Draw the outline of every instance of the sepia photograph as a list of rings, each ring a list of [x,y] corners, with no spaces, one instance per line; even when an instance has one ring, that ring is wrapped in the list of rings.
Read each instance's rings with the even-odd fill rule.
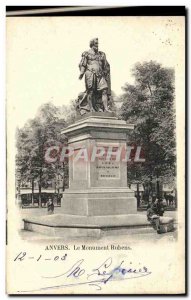
[[[71,16],[39,15],[24,15],[16,16],[8,9],[6,21],[6,83],[7,137],[7,274],[6,285],[8,294],[131,294],[135,295],[164,294],[185,294],[185,116],[185,10],[181,7],[182,15],[139,15],[107,16]]]

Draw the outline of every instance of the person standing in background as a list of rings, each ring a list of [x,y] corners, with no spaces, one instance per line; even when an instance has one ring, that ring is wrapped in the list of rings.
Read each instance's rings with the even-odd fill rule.
[[[52,199],[50,198],[49,197],[47,204],[47,210],[48,214],[53,214],[54,212],[54,204]]]

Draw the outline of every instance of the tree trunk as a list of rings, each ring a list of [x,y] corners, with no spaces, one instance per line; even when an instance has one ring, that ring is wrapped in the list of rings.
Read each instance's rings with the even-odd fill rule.
[[[32,206],[34,206],[34,179],[32,179],[32,189],[31,198]]]
[[[157,198],[161,197],[160,196],[160,191],[159,180],[159,176],[157,171]]]
[[[137,208],[141,207],[140,206],[140,201],[139,188],[139,183],[137,183]]]
[[[65,164],[63,162],[63,193],[65,190]]]
[[[158,175],[157,178],[157,198],[161,197],[160,196],[160,192],[159,181]]]
[[[149,189],[149,196],[151,196],[153,201],[153,190],[152,176],[150,176]]]
[[[41,184],[39,180],[39,207],[42,207],[41,194]]]
[[[41,199],[42,201],[41,196],[42,180],[42,170],[40,170],[39,183],[39,207],[42,207],[42,202]]]

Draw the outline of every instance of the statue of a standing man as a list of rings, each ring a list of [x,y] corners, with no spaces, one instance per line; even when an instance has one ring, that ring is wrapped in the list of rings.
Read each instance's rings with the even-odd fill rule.
[[[98,38],[90,40],[90,50],[83,52],[81,60],[79,65],[80,73],[79,79],[81,80],[85,73],[85,80],[87,99],[90,111],[105,111],[110,112],[108,105],[108,99],[111,94],[110,79],[110,68],[109,64],[106,59],[106,56],[104,52],[98,51]],[[99,97],[102,101],[102,109],[99,104]]]

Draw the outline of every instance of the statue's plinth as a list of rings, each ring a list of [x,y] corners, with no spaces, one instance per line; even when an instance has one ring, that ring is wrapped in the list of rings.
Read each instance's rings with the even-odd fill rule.
[[[106,160],[106,157],[95,157],[96,150],[98,155],[101,148],[106,150],[106,155],[109,148],[115,151],[122,149],[123,155],[126,148],[128,133],[134,128],[134,124],[128,124],[124,121],[116,118],[113,113],[91,113],[79,119],[61,132],[67,136],[69,147],[74,150],[74,155],[69,158],[69,189],[66,189],[64,193],[61,207],[61,211],[65,214],[84,216],[100,216],[132,214],[137,212],[136,200],[133,192],[127,186],[127,162],[122,161],[122,157],[117,160],[115,155]],[[77,154],[80,159],[76,160]]]

